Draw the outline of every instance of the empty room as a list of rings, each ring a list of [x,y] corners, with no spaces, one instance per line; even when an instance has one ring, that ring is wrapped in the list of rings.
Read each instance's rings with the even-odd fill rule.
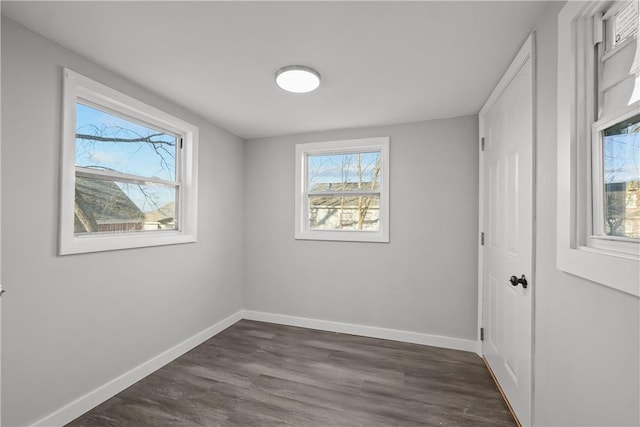
[[[640,1],[1,1],[0,278],[0,427],[176,426],[640,426]]]

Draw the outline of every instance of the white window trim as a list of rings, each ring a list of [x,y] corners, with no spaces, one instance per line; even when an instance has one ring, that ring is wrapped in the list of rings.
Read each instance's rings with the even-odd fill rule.
[[[585,81],[584,77],[576,77],[577,73],[583,72],[576,62],[580,63],[583,67],[590,63],[587,59],[578,57],[579,61],[575,61],[575,55],[580,53],[583,41],[581,37],[576,37],[576,31],[582,31],[585,25],[592,25],[591,17],[599,2],[568,2],[558,16],[558,80],[557,115],[558,119],[557,164],[558,181],[557,194],[557,267],[563,271],[636,296],[640,296],[640,261],[637,256],[588,246],[588,225],[591,220],[591,181],[589,167],[591,160],[591,144],[589,138],[591,133],[588,125],[585,121],[587,105],[591,105],[584,97],[592,96],[585,85],[579,86],[578,82]]]
[[[63,68],[63,109],[61,171],[61,190],[59,238],[59,254],[63,255],[185,243],[195,242],[197,238],[197,160],[199,133],[197,127],[122,93],[68,69]],[[75,173],[76,104],[79,98],[123,114],[180,136],[183,140],[182,152],[178,156],[179,165],[176,180],[181,188],[176,215],[179,221],[178,230],[151,231],[93,235],[74,235]]]
[[[369,138],[311,143],[296,144],[295,153],[295,239],[308,240],[319,240],[365,242],[389,242],[389,137]],[[380,227],[378,231],[362,230],[358,231],[344,230],[326,230],[310,229],[308,225],[306,187],[307,175],[307,156],[322,154],[335,154],[367,151],[381,151],[381,175],[379,191],[380,195],[380,206],[379,221]]]

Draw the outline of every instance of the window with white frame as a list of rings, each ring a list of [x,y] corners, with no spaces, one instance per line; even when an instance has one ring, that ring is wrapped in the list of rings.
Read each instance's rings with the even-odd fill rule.
[[[389,137],[377,137],[372,138],[300,144],[296,144],[296,188],[295,203],[296,239],[349,241],[382,242],[389,242]]]
[[[191,242],[196,241],[197,211],[197,179],[196,160],[198,140],[198,129],[192,125],[68,69],[63,69],[64,89],[61,177],[60,255]]]
[[[593,228],[589,246],[634,253],[633,245],[625,250],[622,243],[640,243],[640,210],[637,194],[640,190],[640,47],[638,43],[638,0],[616,3],[594,16],[596,59],[595,76],[594,80],[597,91],[594,99],[596,105],[592,136]]]
[[[640,144],[640,46],[638,42],[639,14],[638,0],[618,2],[568,2],[559,16],[558,88],[558,267],[565,271],[632,294],[640,295]]]

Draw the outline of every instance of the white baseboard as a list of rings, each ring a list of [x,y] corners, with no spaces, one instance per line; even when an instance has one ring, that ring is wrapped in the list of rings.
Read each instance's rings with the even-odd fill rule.
[[[270,313],[247,310],[243,310],[242,315],[243,319],[253,320],[286,325],[363,336],[411,343],[471,352],[480,353],[478,341],[399,330],[352,324]]]
[[[33,424],[33,427],[41,427],[62,426],[66,424],[100,404],[189,351],[222,331],[242,319],[242,310],[213,325],[160,354],[101,386]]]
[[[276,314],[247,310],[241,310],[197,334],[92,391],[36,422],[32,427],[41,427],[62,426],[66,424],[100,404],[157,370],[221,332],[230,326],[243,319],[260,321],[327,331],[419,344],[478,353],[481,354],[480,342],[470,340],[391,329]]]

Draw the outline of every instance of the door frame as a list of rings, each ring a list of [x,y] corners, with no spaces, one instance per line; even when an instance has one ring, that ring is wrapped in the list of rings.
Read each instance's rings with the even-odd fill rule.
[[[485,132],[485,117],[488,111],[494,104],[528,59],[531,59],[532,129],[532,208],[531,259],[531,306],[531,378],[530,403],[531,425],[534,425],[534,419],[535,363],[534,359],[535,351],[535,316],[536,274],[536,203],[537,181],[537,101],[536,84],[537,80],[535,46],[535,30],[527,38],[478,114],[479,122],[478,154],[479,162],[479,195],[478,236],[478,281],[477,354],[484,359],[483,344],[480,330],[483,326],[484,311],[484,288],[483,284],[484,270],[483,246],[481,240],[481,233],[483,232],[485,199],[486,195],[484,191],[484,161],[482,139]],[[520,424],[520,420],[516,420]]]
[[[0,368],[1,366],[2,353],[1,350],[1,330],[2,332],[1,321],[2,317],[1,310],[2,302],[1,304],[2,298],[2,293],[4,292],[2,288],[2,284],[0,282]],[[2,423],[1,406],[2,401],[1,394],[2,385],[1,376],[1,371],[0,373],[0,427],[1,427]],[[0,147],[1,145],[1,118],[0,120]],[[1,0],[0,1],[0,13],[2,8],[1,4]],[[0,71],[1,69],[1,58],[0,60]],[[1,37],[1,30],[0,32],[0,39]],[[0,276],[0,281],[1,279],[1,274]],[[1,106],[0,104],[0,108],[1,110]],[[1,23],[0,26],[1,28]],[[0,73],[1,75],[1,70]]]

